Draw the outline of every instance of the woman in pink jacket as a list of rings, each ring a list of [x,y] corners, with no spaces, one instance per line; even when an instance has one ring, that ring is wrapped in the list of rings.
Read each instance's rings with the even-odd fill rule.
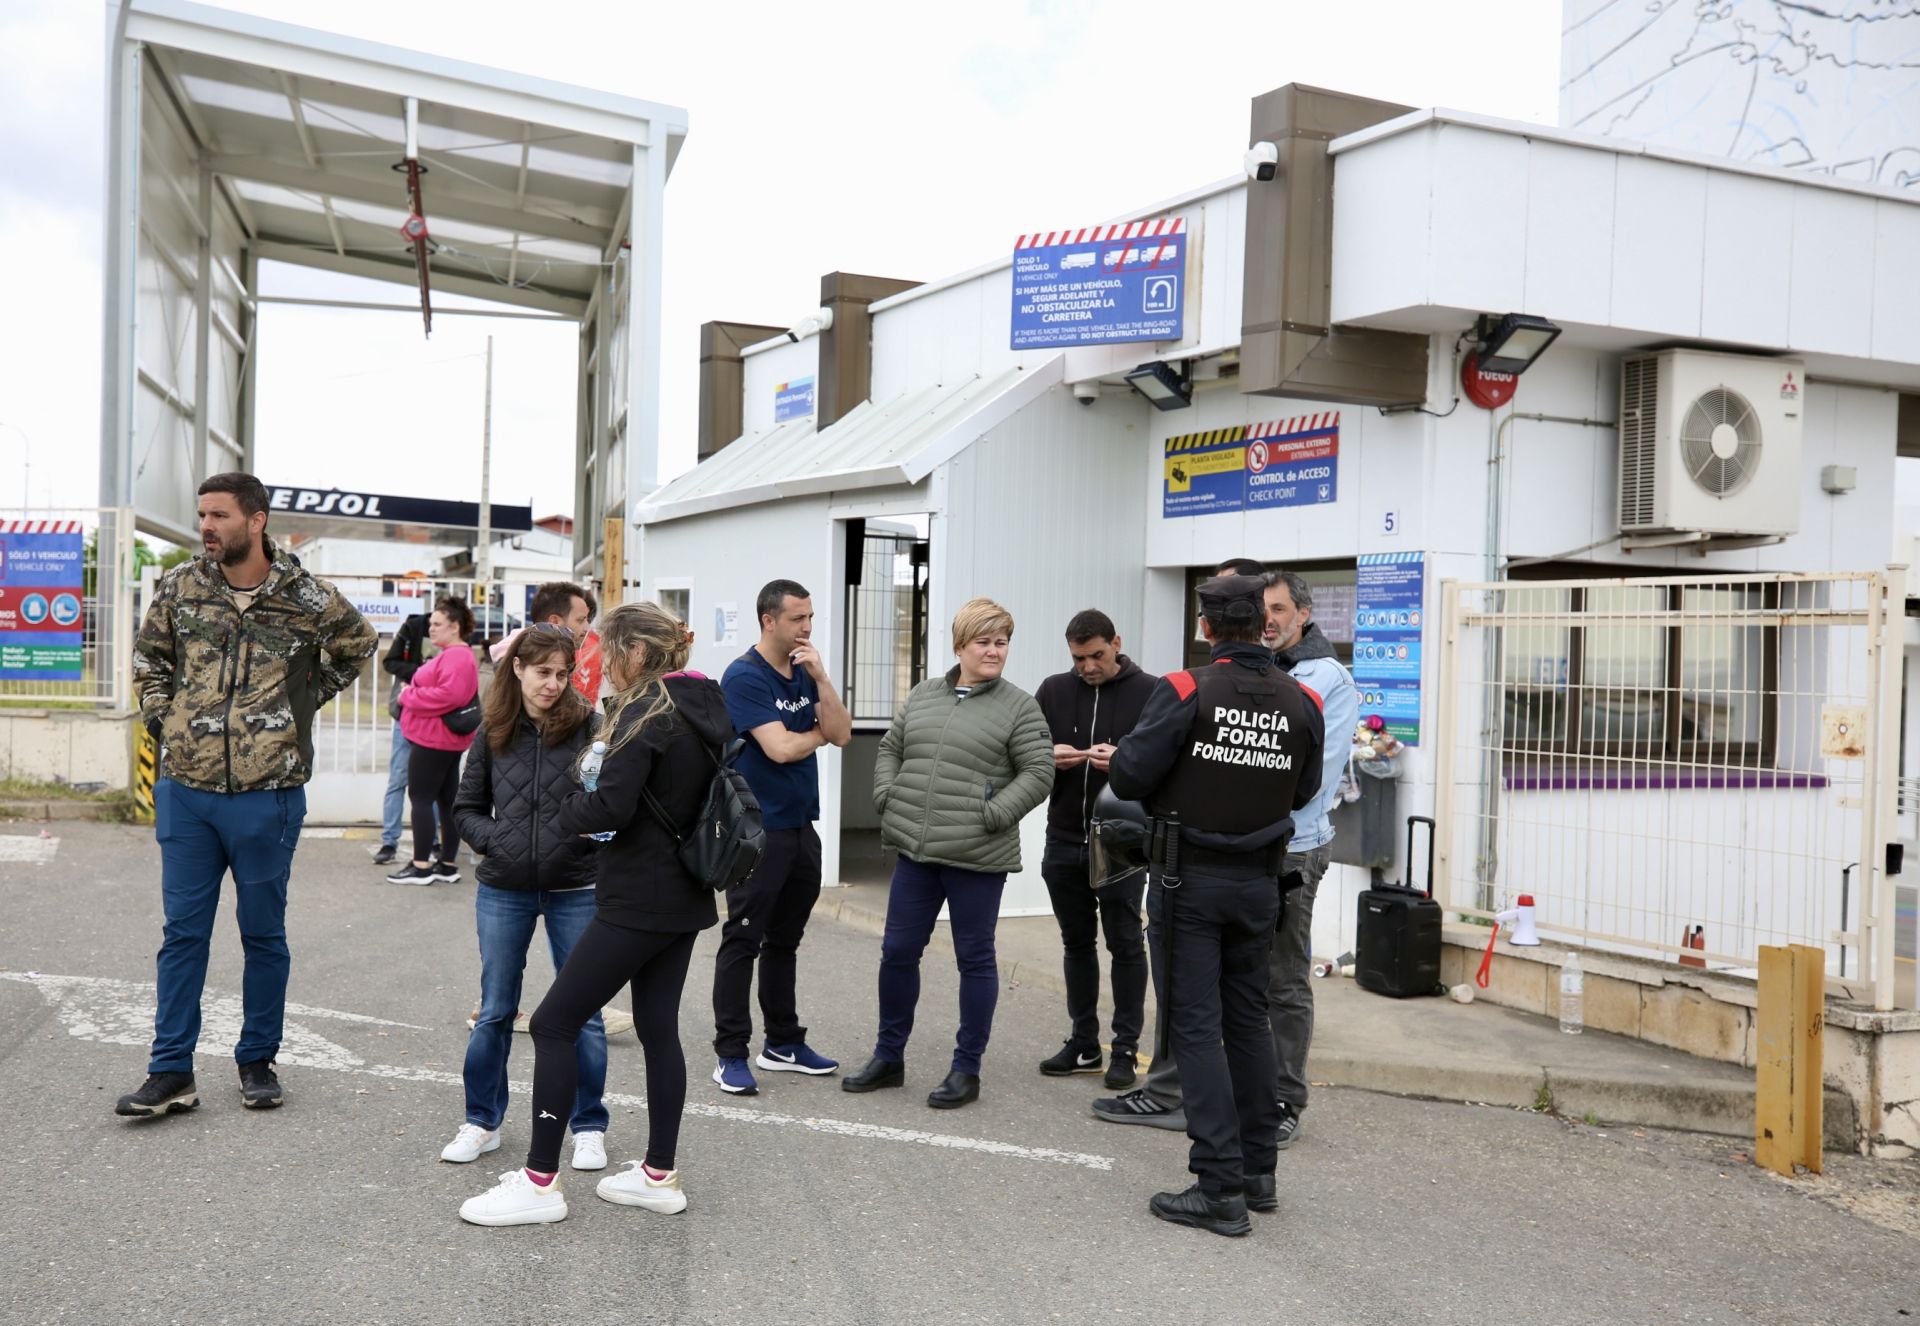
[[[408,777],[414,843],[412,861],[387,877],[389,883],[417,885],[458,881],[454,801],[458,786],[461,756],[476,739],[478,710],[471,711],[476,723],[461,733],[450,728],[446,719],[476,703],[479,692],[479,670],[467,641],[474,627],[474,616],[462,598],[441,597],[429,617],[427,636],[440,652],[418,670],[400,695],[402,734],[411,746]],[[436,802],[443,839],[443,856],[433,859]]]

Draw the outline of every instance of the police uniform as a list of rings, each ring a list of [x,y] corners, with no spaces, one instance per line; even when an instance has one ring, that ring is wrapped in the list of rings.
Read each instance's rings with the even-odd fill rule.
[[[1110,785],[1119,796],[1144,801],[1158,826],[1148,907],[1157,991],[1183,1085],[1195,1191],[1155,1197],[1154,1214],[1232,1235],[1248,1230],[1243,1197],[1254,1175],[1255,1205],[1270,1210],[1280,1110],[1267,1008],[1268,957],[1281,902],[1277,871],[1292,827],[1291,813],[1309,802],[1320,786],[1324,728],[1318,698],[1287,675],[1258,641],[1215,643],[1212,667],[1167,675],[1156,684],[1138,723],[1110,762]],[[1199,586],[1203,612],[1216,625],[1251,627],[1264,616],[1260,578],[1223,575]]]

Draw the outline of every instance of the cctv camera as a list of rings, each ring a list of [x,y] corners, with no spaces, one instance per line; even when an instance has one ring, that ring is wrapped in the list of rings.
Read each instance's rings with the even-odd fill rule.
[[[1075,382],[1072,387],[1074,397],[1082,406],[1091,406],[1100,396],[1100,385],[1097,379]]]
[[[1270,182],[1276,177],[1279,155],[1277,145],[1270,141],[1262,141],[1252,145],[1243,155],[1243,169],[1248,179],[1262,182]]]
[[[802,340],[821,333],[831,328],[833,321],[832,310],[823,307],[794,325],[786,334],[790,342],[796,343]]]

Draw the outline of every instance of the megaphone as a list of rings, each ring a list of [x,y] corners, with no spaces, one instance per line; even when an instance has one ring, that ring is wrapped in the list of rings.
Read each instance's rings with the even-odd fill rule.
[[[1510,946],[1537,946],[1541,944],[1536,928],[1533,895],[1522,894],[1517,898],[1515,907],[1496,914],[1495,921],[1510,928],[1508,939]]]

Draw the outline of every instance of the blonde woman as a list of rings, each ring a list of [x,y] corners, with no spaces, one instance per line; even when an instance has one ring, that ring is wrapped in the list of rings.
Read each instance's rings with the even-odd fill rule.
[[[883,739],[876,764],[874,802],[881,815],[883,841],[900,852],[890,889],[878,984],[880,1023],[873,1058],[861,1071],[842,1080],[843,1090],[861,1092],[904,1085],[904,1057],[920,990],[919,963],[943,904],[947,905],[960,980],[959,1027],[949,1075],[926,1098],[932,1108],[955,1109],[979,1098],[981,1065],[997,1000],[996,925],[1006,874],[1020,870],[1019,823],[1026,814],[1047,799],[1054,779],[1052,736],[1034,697],[1002,678],[1014,623],[1009,611],[982,597],[963,605],[953,622],[952,638],[957,664],[943,676],[917,685]]]
[[[575,1042],[583,1027],[622,986],[631,986],[634,1016],[645,1059],[649,1133],[646,1158],[599,1182],[596,1193],[606,1201],[672,1214],[686,1207],[675,1155],[686,1090],[686,1069],[678,1029],[679,1005],[697,932],[717,923],[714,892],[680,866],[672,838],[646,804],[648,793],[675,824],[691,823],[711,781],[716,757],[734,737],[719,684],[684,670],[693,639],[681,622],[650,602],[614,607],[599,623],[607,683],[612,691],[601,731],[612,734],[596,790],[572,794],[560,806],[559,827],[567,833],[615,832],[599,856],[596,911],[530,1022],[535,1051],[532,1140],[525,1168],[507,1172],[494,1189],[463,1204],[459,1215],[471,1223],[494,1226],[555,1222],[569,1213],[558,1174],[561,1143],[575,1102],[578,1073]]]

